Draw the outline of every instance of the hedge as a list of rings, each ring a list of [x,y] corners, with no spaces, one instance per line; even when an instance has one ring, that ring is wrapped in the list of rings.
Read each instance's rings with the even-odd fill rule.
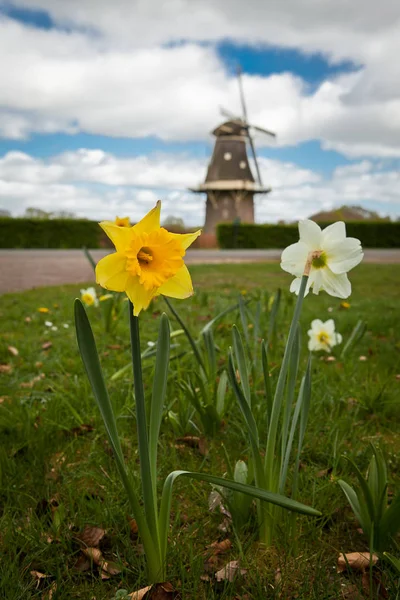
[[[81,248],[85,246],[89,248],[98,248],[104,245],[102,242],[103,238],[102,232],[97,222],[86,220],[64,219],[47,219],[43,220],[37,219],[13,218],[0,218],[0,248],[6,248],[13,249],[22,248]]]
[[[298,230],[297,225],[268,225],[246,224],[224,224],[218,224],[217,231],[218,246],[222,249],[229,249],[233,248],[252,249],[284,248],[298,240]],[[364,248],[395,248],[400,247],[400,222],[378,221],[353,221],[346,223],[347,236],[360,239]],[[331,223],[320,223],[322,229]]]

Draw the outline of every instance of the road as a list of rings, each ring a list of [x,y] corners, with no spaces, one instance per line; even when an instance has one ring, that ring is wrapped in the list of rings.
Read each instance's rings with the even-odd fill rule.
[[[0,294],[27,290],[37,287],[86,282],[93,280],[93,272],[86,258],[81,250],[71,250],[45,249],[43,250],[0,250]],[[239,263],[264,262],[278,262],[282,251],[278,250],[187,250],[185,261],[188,265],[197,264]],[[364,262],[375,263],[400,263],[400,249],[377,250],[368,248],[365,252]],[[109,252],[106,250],[92,250],[92,256],[96,262]]]

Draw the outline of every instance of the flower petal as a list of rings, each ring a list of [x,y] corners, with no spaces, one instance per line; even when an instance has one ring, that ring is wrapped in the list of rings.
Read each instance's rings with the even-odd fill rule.
[[[296,277],[292,282],[290,288],[290,292],[294,292],[297,296],[299,294],[302,277]],[[308,293],[310,288],[310,281],[307,282],[305,293],[304,295],[305,297]]]
[[[327,264],[333,273],[339,274],[348,272],[349,271],[360,263],[364,256],[360,241],[355,238],[348,238],[333,243],[326,249],[327,255]]]
[[[171,235],[179,241],[184,249],[186,249],[199,237],[202,232],[202,230],[201,229],[197,231],[192,233],[184,234],[175,234],[171,233],[170,235]]]
[[[173,277],[169,279],[158,288],[157,294],[162,294],[171,297],[181,299],[186,298],[193,295],[193,288],[190,274],[186,266],[187,265],[183,265]]]
[[[311,323],[311,328],[308,333],[313,332],[313,333],[318,332],[320,331],[323,326],[323,324],[322,320],[318,319],[314,319]]]
[[[130,276],[126,269],[126,257],[121,253],[117,252],[106,256],[100,260],[96,266],[96,282],[104,288],[117,292],[121,292],[125,291],[128,279]]]
[[[329,335],[334,335],[335,333],[335,323],[333,319],[328,319],[324,324],[324,328],[327,333],[329,333]]]
[[[281,268],[286,271],[300,278],[303,274],[309,251],[309,248],[301,241],[287,247],[282,253],[281,258]]]
[[[313,221],[309,220],[301,220],[298,225],[299,230],[300,240],[302,242],[307,246],[309,250],[321,250],[321,241],[322,237],[321,233],[321,229],[318,224]]]
[[[134,315],[138,316],[141,310],[145,310],[149,307],[150,302],[157,292],[157,287],[150,290],[146,290],[143,285],[140,284],[138,277],[129,277],[125,291],[132,303],[134,308]]]
[[[344,273],[340,274],[336,274],[331,271],[328,267],[323,268],[325,269],[321,269],[322,278],[323,282],[323,288],[326,292],[332,296],[342,298],[348,298],[351,294],[351,284],[346,274]]]
[[[156,206],[150,211],[135,225],[131,228],[135,234],[135,235],[143,233],[149,233],[160,228],[160,219],[161,201],[157,201]]]
[[[326,246],[335,243],[342,241],[346,238],[346,229],[345,224],[342,220],[332,224],[322,230],[322,237],[321,235],[322,243],[322,248],[326,251]]]
[[[121,227],[117,225],[113,222],[108,221],[104,221],[99,223],[100,226],[104,231],[113,243],[118,253],[119,252],[123,252],[130,243],[132,239],[132,227]]]

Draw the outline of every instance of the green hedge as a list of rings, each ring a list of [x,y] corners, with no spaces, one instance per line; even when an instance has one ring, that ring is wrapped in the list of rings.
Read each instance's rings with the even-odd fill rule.
[[[223,249],[235,248],[252,249],[284,248],[298,241],[298,230],[297,225],[285,225],[227,224],[218,224],[217,231],[218,246]],[[400,247],[400,222],[376,221],[357,221],[345,223],[348,237],[354,237],[359,239],[365,248],[395,248]],[[322,229],[331,223],[319,223]]]
[[[36,219],[14,218],[0,218],[0,248],[80,248],[84,246],[91,248],[97,248],[104,245],[102,232],[97,222],[85,220],[65,219],[48,219],[44,220]]]

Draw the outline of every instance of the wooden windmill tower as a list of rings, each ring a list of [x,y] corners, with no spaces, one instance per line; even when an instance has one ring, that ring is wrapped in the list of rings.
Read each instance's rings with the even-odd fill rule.
[[[271,188],[263,186],[251,131],[254,130],[275,137],[275,133],[256,126],[250,125],[247,119],[247,113],[241,77],[241,70],[238,68],[238,81],[243,114],[242,117],[236,117],[221,108],[222,115],[229,117],[229,120],[221,124],[212,132],[216,139],[215,146],[204,183],[191,190],[196,193],[207,193],[204,233],[215,233],[216,225],[222,222],[254,222],[254,194],[271,192]],[[248,159],[246,144],[249,144],[254,160],[257,176],[257,183],[251,171]]]

